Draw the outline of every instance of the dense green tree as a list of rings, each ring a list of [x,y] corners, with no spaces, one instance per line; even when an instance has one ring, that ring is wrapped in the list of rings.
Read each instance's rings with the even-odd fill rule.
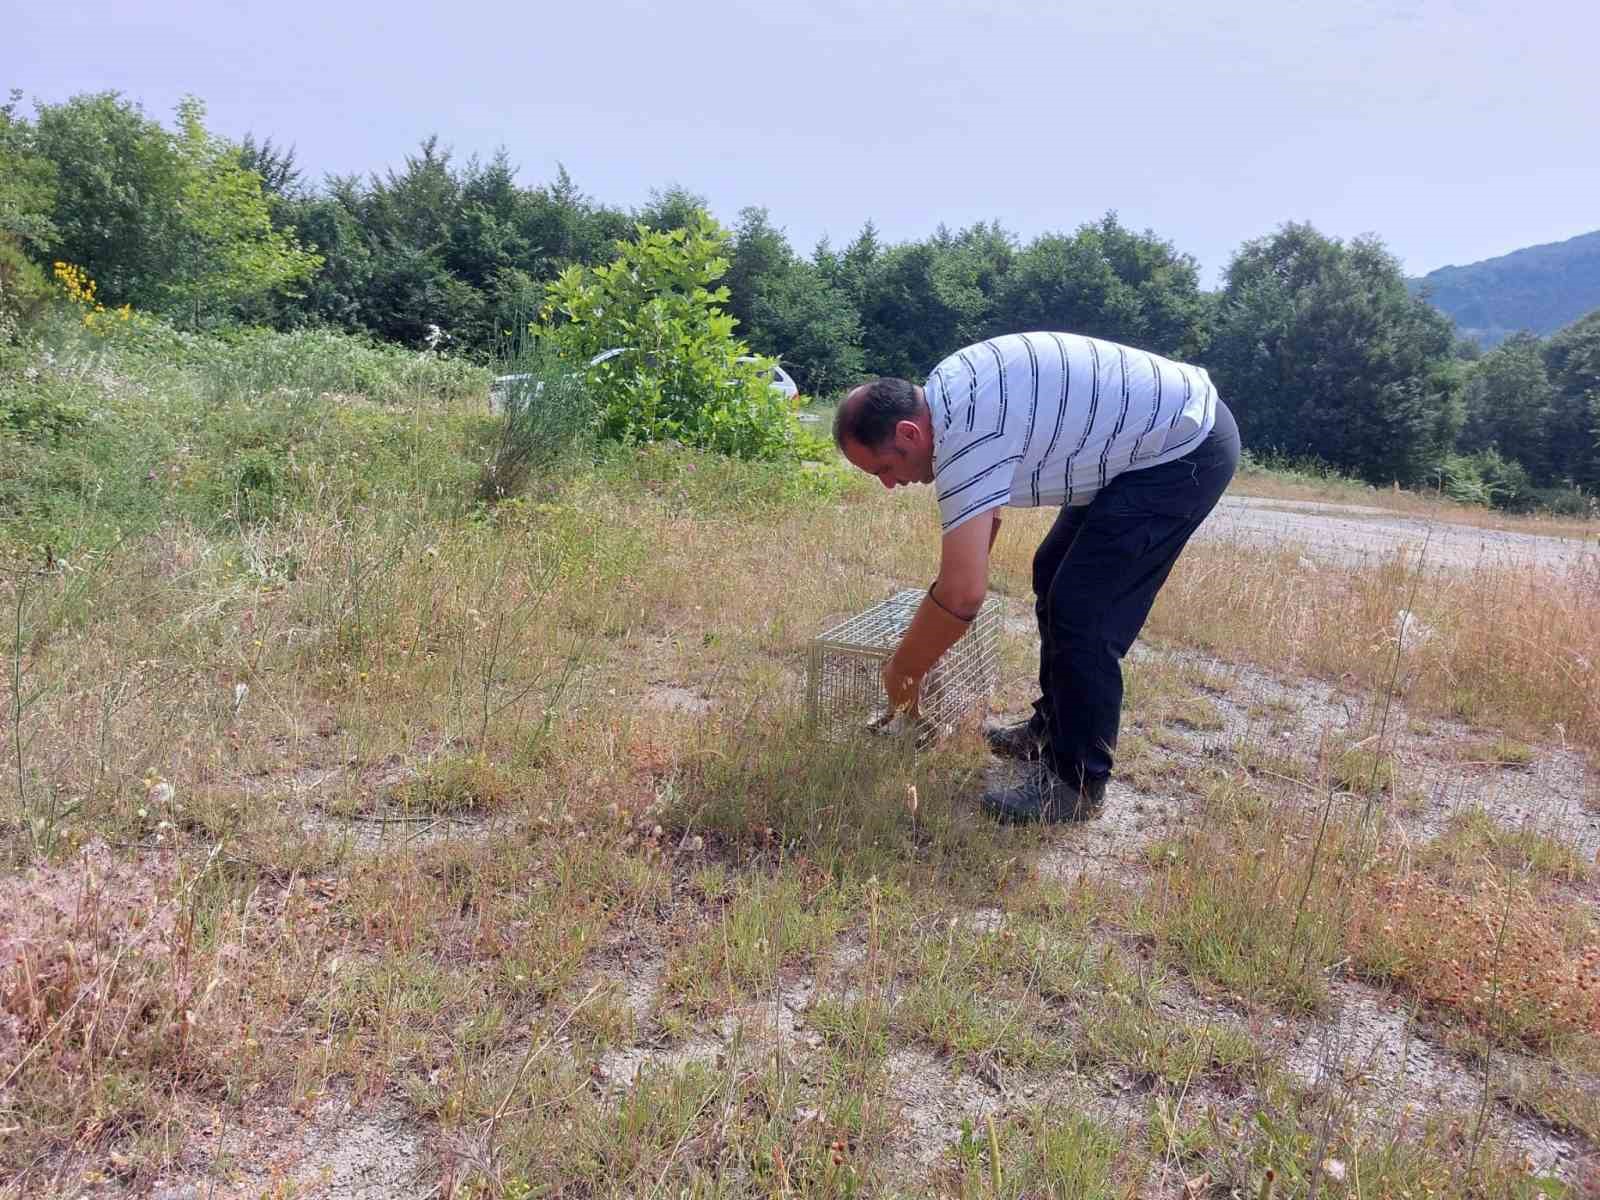
[[[1196,356],[1206,344],[1205,304],[1200,291],[1197,262],[1151,232],[1135,233],[1122,227],[1113,213],[1098,222],[1084,225],[1072,236],[1053,234],[1036,239],[1018,255],[1000,288],[997,322],[1008,330],[1057,329],[1103,337],[1185,358]]]
[[[243,165],[238,148],[210,134],[203,124],[204,107],[191,98],[179,105],[179,129],[174,139],[181,170],[178,193],[180,212],[174,239],[167,247],[164,276],[157,294],[160,308],[196,327],[231,315],[239,304],[304,281],[322,264],[320,258],[302,248],[292,233],[274,229],[260,175]]]
[[[1551,476],[1557,480],[1569,480],[1581,486],[1600,489],[1600,310],[1594,311],[1554,335],[1546,346],[1545,361],[1553,391],[1549,435]]]
[[[632,220],[621,210],[598,205],[580,190],[562,166],[550,184],[535,188],[526,193],[522,214],[522,233],[542,269],[549,272],[549,278],[569,265],[602,263],[612,260],[617,243],[632,236],[634,227]],[[538,274],[531,262],[523,267]]]
[[[484,346],[493,343],[496,328],[504,326],[500,310],[518,308],[529,295],[533,280],[525,269],[535,257],[523,231],[522,215],[526,194],[515,182],[515,169],[501,150],[486,165],[472,160],[459,177],[459,210],[450,228],[442,259],[451,278],[471,289],[472,300],[457,305],[453,336],[469,345]]]
[[[114,92],[75,96],[62,104],[37,106],[33,145],[52,164],[55,183],[50,219],[55,229],[54,255],[87,271],[97,284],[97,299],[109,306],[130,303],[195,325],[236,316],[241,306],[307,278],[317,265],[316,257],[298,244],[292,231],[275,226],[259,172],[247,164],[241,149],[207,132],[202,103],[188,98],[178,108],[176,130],[170,132]],[[253,161],[263,162],[258,146]]]
[[[527,190],[516,183],[516,169],[503,152],[456,167],[448,150],[429,137],[400,169],[367,178],[332,176],[318,192],[293,194],[283,205],[287,220],[302,241],[324,255],[324,269],[304,287],[304,302],[275,316],[279,325],[321,320],[411,344],[439,344],[441,334],[455,348],[487,352],[510,330],[527,321],[542,303],[545,285],[566,267],[605,261],[615,253],[613,243],[632,229],[625,214],[596,205],[580,192],[563,169],[551,185]]]
[[[647,203],[634,214],[633,222],[656,232],[665,232],[690,226],[698,219],[699,215],[709,211],[707,198],[677,184],[661,189],[651,189]]]
[[[436,329],[453,338],[457,330],[483,320],[483,298],[469,283],[452,275],[448,260],[451,234],[462,216],[462,186],[448,150],[434,137],[424,138],[417,153],[406,156],[404,168],[373,176],[362,185],[349,185],[342,190],[342,202],[351,208],[366,245],[368,272],[360,313],[362,323],[379,337],[412,345],[428,344]]]
[[[819,244],[813,256],[813,263],[824,278],[844,293],[857,310],[861,310],[866,294],[866,284],[884,250],[875,225],[869,220],[843,252],[835,253],[826,241]]]
[[[280,217],[301,243],[322,256],[323,266],[303,284],[293,302],[278,306],[266,320],[283,327],[325,324],[349,331],[372,330],[367,314],[373,274],[372,244],[362,223],[363,181],[353,177],[331,177],[319,192],[292,197],[279,203]]]
[[[1464,420],[1457,446],[1465,455],[1491,450],[1522,465],[1537,483],[1551,483],[1550,434],[1554,393],[1549,381],[1539,338],[1529,332],[1514,335],[1472,364],[1464,391]]]
[[[1097,224],[1083,227],[1079,235],[1089,240],[1110,266],[1120,286],[1133,292],[1132,308],[1137,314],[1135,329],[1140,344],[1189,359],[1202,353],[1207,343],[1206,306],[1199,289],[1199,265],[1192,256],[1178,252],[1171,242],[1157,236],[1151,229],[1135,232],[1122,226],[1114,213],[1109,213]]]
[[[980,223],[954,233],[941,225],[930,240],[936,253],[934,279],[943,300],[952,313],[961,314],[959,327],[967,342],[1009,331],[998,308],[998,294],[1012,266],[1017,252],[1016,239],[996,222]],[[945,350],[945,355],[957,347],[952,346]]]
[[[1080,236],[1046,235],[1035,240],[1020,253],[1001,290],[1000,310],[1006,323],[1014,330],[1063,330],[1136,343],[1139,339],[1137,300],[1131,289],[1122,285],[1109,264],[1089,239]]]
[[[842,257],[843,274],[859,305],[867,369],[879,373],[919,379],[952,350],[993,333],[996,294],[1014,251],[1012,240],[996,225],[976,225],[956,233],[942,228],[930,239],[877,250],[875,232],[868,227]]]
[[[238,146],[239,160],[242,166],[255,172],[260,179],[263,192],[273,200],[292,199],[304,194],[304,183],[301,172],[296,162],[296,153],[293,147],[285,148],[277,146],[269,136],[258,143],[252,134],[247,133]]]
[[[57,232],[54,255],[88,270],[97,283],[101,301],[112,306],[130,302],[140,307],[159,308],[169,273],[169,254],[181,233],[185,168],[176,140],[160,125],[115,92],[77,95],[59,104],[37,104],[34,143],[38,152],[53,164],[56,182],[51,218]]]
[[[42,309],[50,293],[48,277],[28,255],[42,256],[47,253],[57,237],[51,216],[55,197],[55,173],[53,164],[34,149],[32,127],[15,112],[21,93],[13,92],[8,102],[0,107],[0,346],[12,338]]]
[[[808,395],[828,395],[855,383],[864,372],[860,322],[854,308],[840,291],[828,284],[808,262],[797,262],[787,271],[767,282],[757,294],[751,324],[751,346],[759,353],[782,359],[792,371],[798,386]]]
[[[859,320],[850,299],[817,267],[795,255],[782,231],[772,226],[766,209],[748,208],[742,211],[732,244],[729,270],[723,281],[729,291],[728,310],[739,319],[738,332],[755,352],[782,360],[803,392],[813,395],[831,393],[855,381],[863,371]]]
[[[33,127],[16,112],[22,93],[13,91],[8,102],[0,107],[0,236],[39,252],[47,251],[57,238],[57,231],[51,217],[56,197],[56,171],[53,163],[36,149]]]
[[[1452,448],[1460,424],[1459,365],[1452,355],[1454,337],[1448,318],[1408,294],[1398,263],[1375,238],[1359,238],[1348,244],[1323,236],[1307,224],[1289,224],[1273,235],[1245,243],[1229,266],[1212,350],[1207,357],[1220,389],[1238,415],[1247,446],[1299,456],[1312,456],[1375,482],[1415,482],[1426,478],[1432,464]]]
[[[733,232],[728,256],[730,265],[722,281],[730,293],[727,308],[740,322],[740,332],[754,344],[760,339],[752,333],[752,316],[758,294],[769,282],[790,271],[798,260],[784,232],[772,224],[768,209],[748,206],[741,211]]]

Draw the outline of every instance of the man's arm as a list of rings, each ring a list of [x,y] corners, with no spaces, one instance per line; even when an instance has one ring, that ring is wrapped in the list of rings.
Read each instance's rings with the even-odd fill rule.
[[[914,707],[921,677],[966,631],[982,604],[987,591],[989,552],[998,524],[998,512],[971,519],[948,533],[942,538],[940,571],[928,597],[924,599],[894,655],[885,664],[881,675],[893,708]]]
[[[990,550],[998,530],[999,514],[996,510],[968,521],[943,536],[941,544],[941,564],[935,589],[938,600],[956,615],[968,619],[975,617],[986,596]]]

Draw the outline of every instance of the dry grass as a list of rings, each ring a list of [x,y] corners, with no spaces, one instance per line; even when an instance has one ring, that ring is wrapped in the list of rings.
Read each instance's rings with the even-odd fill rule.
[[[972,732],[922,756],[894,742],[817,746],[803,721],[803,650],[814,631],[929,573],[938,542],[925,497],[828,482],[802,489],[772,473],[657,449],[470,518],[396,485],[389,505],[328,504],[230,535],[178,518],[62,573],[10,575],[0,599],[21,628],[9,655],[19,686],[2,700],[9,869],[0,893],[0,1194],[64,1194],[86,1168],[129,1190],[195,1165],[187,1134],[211,1114],[247,1131],[269,1105],[311,1113],[330,1095],[399,1097],[438,1157],[441,1191],[466,1195],[1181,1195],[1181,1178],[1254,1195],[1269,1171],[1303,1191],[1326,1157],[1350,1164],[1344,1195],[1511,1195],[1511,1151],[1459,1135],[1453,1113],[1385,1137],[1332,1122],[1280,1071],[1271,1022],[1316,1020],[1335,977],[1353,967],[1424,1006],[1435,1027],[1522,1049],[1557,1074],[1502,1087],[1506,1106],[1594,1132],[1582,1101],[1595,1039],[1593,935],[1548,888],[1586,885],[1586,864],[1560,835],[1462,823],[1429,847],[1387,840],[1388,805],[1413,782],[1396,740],[1416,720],[1471,719],[1478,747],[1439,756],[1457,770],[1490,758],[1531,779],[1551,744],[1600,750],[1600,620],[1591,576],[1446,575],[1399,556],[1375,571],[1306,564],[1301,551],[1196,544],[1163,594],[1150,629],[1160,660],[1131,664],[1123,778],[1185,818],[1161,838],[1132,831],[1103,878],[1072,856],[1100,831],[1006,832],[975,819],[970,802],[989,762]],[[1243,665],[1327,680],[1362,719],[1305,725],[1295,700],[1256,694]],[[1027,553],[1045,514],[1008,515],[996,588],[1025,612]],[[1005,697],[1023,698],[1032,669],[1025,639],[1007,638]],[[1399,609],[1427,623],[1426,641],[1398,643]],[[416,426],[415,454],[464,453]],[[1065,880],[1043,872],[1041,850],[1076,863]],[[906,1074],[924,1059],[940,1065],[937,1087]]]
[[[1504,872],[1574,883],[1588,879],[1593,866],[1581,859],[1571,842],[1555,832],[1547,832],[1530,823],[1513,828],[1504,827],[1485,811],[1474,808],[1457,813],[1448,830],[1422,850],[1418,857],[1424,864],[1441,866],[1468,875],[1479,872],[1485,863]]]
[[[1147,634],[1234,661],[1249,661],[1288,675],[1303,673],[1348,681],[1360,691],[1401,696],[1412,714],[1445,716],[1499,728],[1501,739],[1535,740],[1552,734],[1592,750],[1600,747],[1600,611],[1593,599],[1600,586],[1600,555],[1577,556],[1566,574],[1486,565],[1467,571],[1439,570],[1417,555],[1398,551],[1375,569],[1344,568],[1309,558],[1295,545],[1272,552],[1237,543],[1212,541],[1194,544],[1156,603]],[[1008,518],[996,561],[1007,588],[1026,595],[1030,549],[1049,522],[1046,514],[1021,513]],[[1407,627],[1406,611],[1418,620]]]
[[[1547,899],[1542,901],[1524,886],[1486,876],[1468,889],[1446,887],[1419,874],[1397,878],[1375,877],[1356,904],[1350,935],[1359,968],[1373,978],[1405,987],[1425,1002],[1447,1010],[1504,1042],[1543,1052],[1576,1039],[1593,1043],[1600,1038],[1600,933],[1581,909],[1570,912],[1578,927]]]

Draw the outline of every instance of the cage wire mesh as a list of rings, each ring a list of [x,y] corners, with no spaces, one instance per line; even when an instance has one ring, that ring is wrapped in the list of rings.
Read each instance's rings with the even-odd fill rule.
[[[926,593],[909,588],[821,633],[811,643],[808,676],[809,714],[821,737],[841,742],[866,730],[888,728],[893,715],[881,679],[882,663],[893,654]],[[934,664],[921,684],[916,729],[918,743],[924,745],[948,735],[967,716],[985,711],[998,680],[999,601],[990,598],[983,604],[967,632]]]

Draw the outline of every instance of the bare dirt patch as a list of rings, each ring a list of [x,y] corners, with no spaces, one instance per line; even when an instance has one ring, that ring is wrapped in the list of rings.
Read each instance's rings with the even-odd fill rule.
[[[1431,1042],[1427,1024],[1416,1021],[1412,1012],[1396,998],[1350,979],[1333,982],[1331,1016],[1297,1025],[1282,1061],[1287,1071],[1307,1087],[1330,1089],[1371,1127],[1385,1129],[1416,1121],[1432,1110],[1470,1111],[1483,1104],[1483,1069],[1471,1070],[1454,1055]],[[1486,1112],[1486,1132],[1502,1137],[1540,1171],[1571,1179],[1593,1149],[1491,1102]],[[1491,1062],[1491,1085],[1497,1071]]]
[[[642,1073],[659,1070],[676,1071],[692,1063],[723,1065],[732,1055],[744,1063],[767,1057],[776,1047],[791,1053],[816,1049],[822,1038],[805,1027],[805,1015],[817,991],[815,980],[804,976],[783,987],[772,996],[732,1007],[710,1027],[699,1026],[678,1041],[665,1039],[655,1018],[664,990],[664,962],[656,958],[643,958],[592,973],[593,987],[611,982],[620,988],[622,1000],[634,1019],[635,1037],[629,1044],[605,1048],[598,1057],[597,1076],[610,1092],[620,1093],[633,1085]]]
[[[452,840],[481,840],[492,836],[502,825],[485,818],[453,816],[408,816],[384,814],[345,817],[331,815],[309,808],[300,813],[299,828],[308,835],[325,839],[331,849],[339,854],[348,853],[374,854],[422,847]]]
[[[713,699],[695,690],[674,684],[654,684],[646,691],[642,701],[645,706],[659,711],[692,716],[706,716],[715,709],[716,703]]]
[[[1050,847],[1041,852],[1036,864],[1042,874],[1067,882],[1083,874],[1128,883],[1139,879],[1148,849],[1160,841],[1178,836],[1186,825],[1195,819],[1199,798],[1177,789],[1162,793],[1143,792],[1113,780],[1107,787],[1104,811],[1094,821],[1062,826],[1052,835]]]
[[[888,1096],[903,1118],[889,1149],[894,1159],[926,1168],[936,1163],[961,1133],[963,1122],[980,1129],[986,1119],[1001,1110],[1002,1096],[995,1088],[960,1070],[955,1064],[920,1047],[906,1047],[891,1052],[886,1063],[889,1076]]]
[[[1594,805],[1595,772],[1583,754],[1557,747],[1532,747],[1533,761],[1525,766],[1450,762],[1447,747],[1467,743],[1472,735],[1461,728],[1443,744],[1447,754],[1440,755],[1441,743],[1431,738],[1422,743],[1412,740],[1402,743],[1400,757],[1414,766],[1425,802],[1407,822],[1419,838],[1440,836],[1460,813],[1480,809],[1506,829],[1531,831],[1571,845],[1579,861],[1600,868],[1600,812]]]
[[[343,1097],[324,1099],[307,1118],[284,1109],[255,1113],[248,1127],[230,1127],[218,1133],[203,1130],[188,1155],[195,1164],[184,1178],[157,1180],[150,1194],[154,1200],[217,1200],[286,1194],[318,1200],[379,1200],[432,1194],[438,1167],[428,1147],[424,1128],[399,1101],[390,1099],[362,1109]]]

